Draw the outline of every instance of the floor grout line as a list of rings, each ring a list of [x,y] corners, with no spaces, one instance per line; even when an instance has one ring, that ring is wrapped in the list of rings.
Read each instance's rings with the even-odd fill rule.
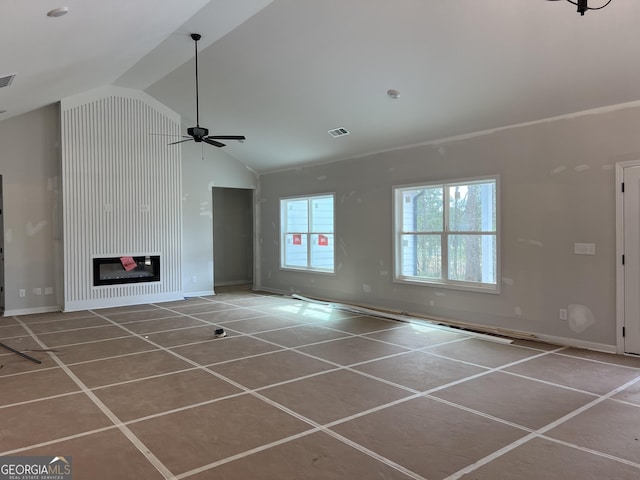
[[[103,432],[113,430],[119,428],[115,425],[108,426],[62,437],[51,440],[14,449],[0,452],[0,457],[2,456],[15,455],[22,452],[59,443]]]
[[[50,370],[60,368],[59,366],[54,366],[50,367],[38,368],[31,370],[21,372],[17,372],[0,376],[0,381],[4,378],[8,378],[16,376],[27,375],[34,373]]]
[[[605,365],[619,367],[639,371],[640,367],[635,367],[619,364],[607,362],[596,359],[594,359],[572,355],[569,353],[558,353],[558,355],[564,357],[574,359],[583,360],[589,362]]]
[[[35,403],[42,401],[54,399],[72,395],[84,392],[81,390],[72,391],[55,395],[44,397],[39,397],[34,399],[28,400],[23,401],[10,404],[0,405],[0,410],[8,408],[30,404]]]
[[[545,435],[541,433],[538,437],[548,441],[563,445],[574,449],[609,459],[640,469],[640,463],[631,461],[620,457],[596,450],[581,446]],[[638,474],[640,477],[640,472]]]
[[[204,472],[233,461],[241,459],[259,452],[264,451],[277,446],[282,445],[317,432],[320,430],[316,428],[312,428],[312,429],[272,442],[260,446],[232,456],[207,464],[201,466],[183,473],[176,476],[176,480],[180,480]]]
[[[561,388],[565,390],[571,391],[592,396],[600,396],[600,394],[572,387],[566,385],[562,385],[557,383],[533,377],[518,373],[507,371],[503,369],[500,369],[501,373],[528,380],[543,384],[550,386]]]
[[[563,416],[556,420],[511,443],[475,462],[447,477],[445,480],[456,480],[484,465],[502,456],[532,439],[540,436],[554,428],[599,404],[618,393],[640,381],[640,375],[634,379],[620,386]],[[579,449],[583,448],[578,445],[572,444]]]
[[[82,380],[78,377],[58,358],[56,354],[52,352],[48,352],[50,357],[62,368],[72,381],[74,381],[83,392],[96,406],[129,440],[156,469],[167,479],[175,479],[174,475],[144,444],[129,428],[125,426],[115,414],[86,386]],[[46,344],[41,340],[37,336],[24,322],[23,326],[35,340],[39,344],[44,348],[48,348]]]
[[[90,390],[95,391],[130,384],[143,381],[166,377],[177,374],[190,372],[200,369],[197,367],[192,367],[178,370],[151,375],[123,381],[119,382],[91,387]]]

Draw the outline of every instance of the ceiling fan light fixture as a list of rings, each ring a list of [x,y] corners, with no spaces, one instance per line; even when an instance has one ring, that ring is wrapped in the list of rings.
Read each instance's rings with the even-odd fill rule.
[[[589,10],[600,10],[604,8],[610,4],[612,0],[608,0],[602,5],[598,7],[588,7],[588,0],[565,0],[568,2],[576,6],[577,8],[577,12],[582,16],[584,16],[585,12]],[[557,0],[547,0],[550,1],[559,1]]]
[[[62,6],[64,7],[59,7],[51,10],[47,12],[47,16],[52,18],[56,18],[61,17],[67,14],[69,10],[70,9],[66,6]]]

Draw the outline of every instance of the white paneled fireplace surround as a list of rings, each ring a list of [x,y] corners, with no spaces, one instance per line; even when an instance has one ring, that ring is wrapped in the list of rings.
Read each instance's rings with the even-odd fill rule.
[[[168,147],[169,138],[154,134],[180,135],[180,117],[143,92],[113,87],[108,87],[63,100],[61,104],[63,247],[64,311],[70,311],[182,299],[181,270],[181,152],[180,146]],[[122,268],[129,256],[134,262],[127,270]],[[116,268],[128,274],[114,273]]]

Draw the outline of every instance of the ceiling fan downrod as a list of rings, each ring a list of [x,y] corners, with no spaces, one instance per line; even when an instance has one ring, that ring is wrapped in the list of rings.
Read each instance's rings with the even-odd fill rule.
[[[190,37],[194,40],[195,50],[195,73],[196,95],[196,125],[199,129],[199,93],[198,70],[198,42],[201,38],[201,35],[197,33],[192,33]]]

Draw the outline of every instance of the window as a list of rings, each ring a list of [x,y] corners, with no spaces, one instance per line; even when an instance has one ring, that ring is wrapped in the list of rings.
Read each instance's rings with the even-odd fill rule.
[[[499,293],[498,276],[498,178],[488,178],[415,186],[396,187],[394,191],[395,209],[395,280],[400,282],[434,284],[447,287]]]
[[[281,199],[281,268],[296,269],[329,273],[334,273],[334,194]]]

